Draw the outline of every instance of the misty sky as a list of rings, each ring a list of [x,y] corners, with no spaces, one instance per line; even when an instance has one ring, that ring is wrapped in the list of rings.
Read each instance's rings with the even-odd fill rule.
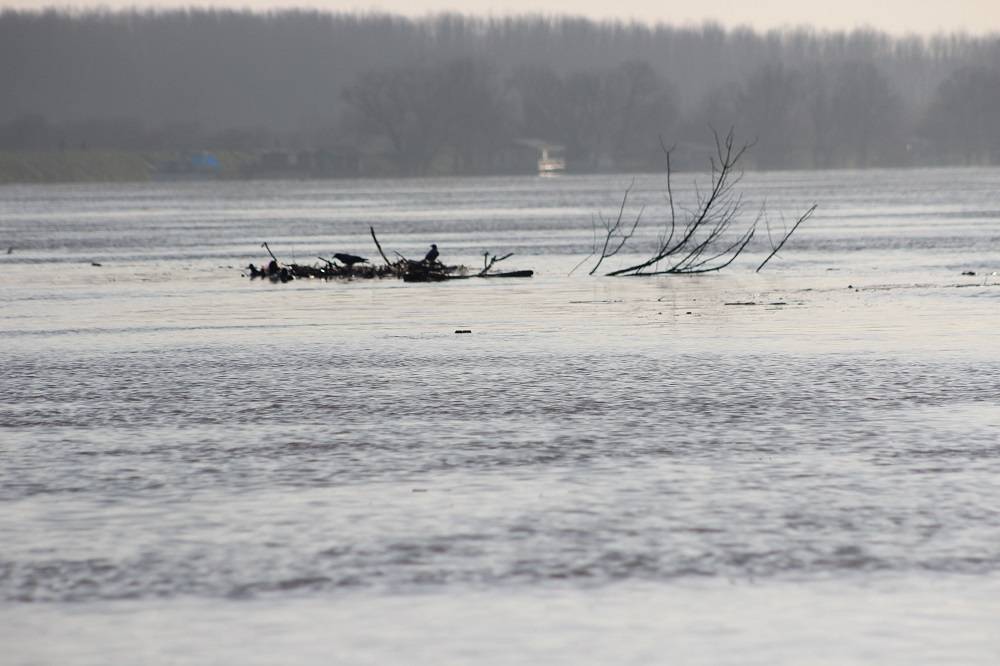
[[[728,26],[748,25],[758,29],[806,25],[824,29],[845,29],[868,26],[898,34],[911,32],[924,33],[964,31],[976,34],[1000,31],[1000,0],[833,0],[825,3],[812,0],[621,0],[610,4],[604,0],[253,0],[101,0],[97,2],[38,0],[0,0],[0,8],[37,8],[55,5],[61,7],[130,7],[221,6],[260,9],[303,6],[335,11],[376,10],[412,15],[449,11],[483,15],[499,15],[529,13],[574,14],[598,18],[634,19],[675,24],[700,23],[710,19]]]

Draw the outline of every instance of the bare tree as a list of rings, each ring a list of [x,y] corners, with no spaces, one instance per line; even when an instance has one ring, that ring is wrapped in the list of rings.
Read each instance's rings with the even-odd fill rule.
[[[736,144],[733,129],[723,137],[713,130],[715,153],[710,159],[710,186],[704,190],[696,186],[696,206],[683,212],[687,218],[680,221],[672,187],[671,149],[660,143],[666,159],[666,197],[669,208],[669,217],[662,230],[653,253],[641,262],[609,272],[607,276],[632,276],[674,274],[691,274],[718,271],[730,265],[749,245],[762,221],[766,222],[766,208],[762,205],[754,215],[747,217],[743,197],[738,188],[744,174],[739,162],[753,143]],[[622,222],[631,186],[626,191],[615,222],[605,221],[605,235],[603,240],[595,239],[594,254],[599,256],[590,273],[594,273],[604,260],[617,254],[630,242],[638,226],[642,213],[641,209],[630,227]],[[772,251],[758,267],[759,272],[784,245],[790,236],[815,210],[815,204],[776,242],[772,239]]]

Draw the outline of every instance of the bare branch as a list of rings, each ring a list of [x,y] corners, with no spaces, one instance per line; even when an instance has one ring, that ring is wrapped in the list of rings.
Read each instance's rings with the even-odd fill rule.
[[[267,241],[263,242],[261,247],[265,248],[271,257],[276,263],[280,263],[277,259],[273,252],[271,250],[267,242],[265,242]]]
[[[811,217],[817,207],[817,204],[815,204],[805,212],[785,235],[780,242],[757,268],[755,272],[760,272],[773,256],[775,256],[784,245],[798,227],[798,226]]]
[[[383,251],[382,247],[379,242],[374,231],[373,226],[370,226],[370,233],[378,251],[380,255],[386,264],[387,265],[392,265],[392,262],[390,262]]]
[[[621,228],[624,214],[628,200],[635,183],[634,178],[624,193],[617,217],[613,224],[601,218],[605,225],[606,232],[599,258],[588,274],[592,275],[597,271],[604,259],[616,255],[633,235],[639,224],[644,208],[642,207],[636,217],[629,231],[622,233]],[[614,249],[608,250],[617,233],[620,237]]]
[[[484,268],[477,276],[482,276],[487,274],[494,264],[502,261],[514,255],[513,252],[507,254],[499,257],[495,255],[491,256],[488,251],[484,253]],[[489,259],[488,264],[487,259]]]
[[[598,241],[597,240],[597,230],[595,218],[592,214],[591,218],[593,238],[591,252],[585,257],[569,271],[568,276],[570,276],[592,257],[596,254]]]
[[[639,263],[608,272],[607,276],[701,273],[720,270],[728,266],[746,250],[757,231],[762,220],[766,221],[766,201],[761,205],[754,219],[744,221],[744,197],[739,188],[744,177],[740,162],[755,142],[737,144],[733,128],[723,135],[711,128],[715,153],[709,157],[709,181],[704,188],[696,180],[694,184],[695,201],[693,207],[677,206],[673,192],[671,159],[674,148],[667,146],[661,136],[660,141],[666,164],[666,201],[669,208],[669,216],[658,235],[656,249],[648,258]],[[622,222],[634,182],[624,193],[617,217],[612,221],[601,218],[605,228],[604,240],[600,247],[595,237],[594,251],[581,264],[596,255],[600,255],[590,273],[596,272],[604,260],[623,251],[636,232],[644,211],[641,206],[630,228]],[[816,209],[813,205],[783,237],[774,250],[757,269],[759,271],[784,244],[795,230]],[[682,213],[683,221],[678,220],[678,210]],[[771,230],[768,224],[767,229],[770,240]]]

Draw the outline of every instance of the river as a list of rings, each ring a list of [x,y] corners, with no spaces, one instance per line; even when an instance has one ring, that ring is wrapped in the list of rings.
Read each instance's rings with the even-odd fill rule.
[[[820,208],[760,274],[753,270],[768,248],[765,234],[722,273],[620,279],[587,275],[595,214],[614,215],[631,175],[363,181],[177,183],[0,187],[0,309],[0,643],[4,664],[582,664],[995,664],[1000,655],[1000,251],[1000,169],[929,169],[915,170],[750,173],[744,181],[748,210],[766,199],[774,235],[814,202]],[[242,278],[241,267],[266,261],[265,240],[282,261],[309,263],[338,251],[377,258],[367,229],[374,225],[385,249],[416,258],[435,242],[446,261],[481,266],[483,251],[515,254],[498,267],[536,270],[534,278],[413,284],[392,280],[271,283]],[[667,212],[660,175],[636,176],[632,202],[646,207],[636,242],[650,244]],[[681,204],[694,200],[690,174],[674,178]]]

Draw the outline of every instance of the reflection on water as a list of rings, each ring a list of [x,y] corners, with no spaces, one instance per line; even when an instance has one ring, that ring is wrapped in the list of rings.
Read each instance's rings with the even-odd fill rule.
[[[998,357],[1000,240],[995,170],[755,175],[750,189],[788,214],[815,198],[821,211],[762,275],[752,274],[752,261],[719,275],[641,280],[566,276],[590,246],[590,211],[614,207],[618,189],[614,178],[0,188],[0,231],[16,251],[0,260],[3,391],[0,413],[0,617],[9,619],[0,635],[27,662],[100,663],[79,648],[95,641],[126,654],[134,645],[111,630],[126,598],[134,629],[152,638],[148,663],[168,663],[170,639],[197,617],[232,623],[244,613],[279,626],[312,613],[341,625],[340,636],[367,635],[365,616],[395,619],[381,652],[352,647],[357,663],[400,661],[402,646],[427,646],[404,626],[423,626],[404,606],[414,599],[458,624],[475,607],[489,607],[511,630],[517,610],[544,617],[546,630],[561,640],[609,627],[610,614],[591,624],[575,622],[588,589],[618,609],[644,598],[668,615],[681,611],[661,595],[685,597],[704,623],[746,628],[717,585],[737,585],[736,607],[794,594],[843,618],[831,631],[847,630],[851,610],[877,582],[881,604],[941,605],[952,593],[969,597],[963,618],[996,610],[979,586],[995,585],[1000,566]],[[517,251],[510,268],[535,268],[534,280],[417,285],[394,282],[260,284],[241,279],[238,267],[261,259],[260,240],[299,262],[333,250],[372,254],[364,233],[375,222],[386,245],[412,255],[433,240],[454,260],[475,263],[483,250]],[[943,643],[904,639],[941,616],[911,616],[896,607],[890,629],[904,643],[899,663],[933,662]],[[47,650],[17,637],[77,615],[85,620]],[[756,647],[774,663],[812,654],[807,631],[800,642]],[[228,650],[225,663],[283,660],[249,640]],[[488,651],[430,651],[436,661],[490,660]],[[998,647],[966,636],[971,664]],[[545,614],[536,593],[568,608],[563,622]],[[143,618],[165,602],[172,608],[162,626]],[[650,176],[638,188],[652,201],[658,181]],[[764,609],[760,621],[787,619],[788,611]],[[537,645],[520,653],[530,661],[550,654]],[[563,647],[564,661],[595,656]],[[310,622],[304,640],[324,635]],[[618,633],[631,646],[639,634]]]

